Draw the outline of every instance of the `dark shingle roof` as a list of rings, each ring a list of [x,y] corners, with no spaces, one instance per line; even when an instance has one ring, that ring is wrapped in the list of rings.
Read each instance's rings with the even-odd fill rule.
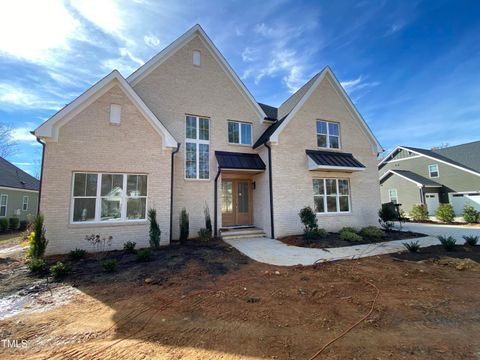
[[[436,186],[441,187],[441,185],[432,180],[419,175],[410,171],[404,170],[390,170],[391,172],[405,177],[415,182],[425,186]]]
[[[440,149],[433,150],[433,152],[457,162],[470,169],[480,172],[480,141],[478,141],[469,143]]]
[[[278,109],[275,107],[261,103],[258,103],[267,116],[268,120],[277,120],[278,118]]]
[[[0,186],[14,188],[30,190],[39,190],[40,184],[39,180],[38,180],[6,160],[0,157]]]
[[[219,151],[215,151],[215,155],[218,163],[219,168],[224,169],[234,169],[257,170],[265,170],[266,166],[265,164],[258,154],[243,153],[231,152]]]
[[[365,166],[355,159],[351,153],[344,153],[328,151],[312,150],[306,150],[306,154],[319,166],[345,167],[356,168],[365,168]]]

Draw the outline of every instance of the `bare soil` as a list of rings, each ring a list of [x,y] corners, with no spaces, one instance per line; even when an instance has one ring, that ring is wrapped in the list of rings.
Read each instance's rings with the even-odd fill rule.
[[[43,312],[16,315],[0,322],[0,339],[27,340],[26,347],[13,349],[0,346],[0,358],[5,359],[71,359],[236,359],[240,358],[307,359],[325,344],[367,313],[377,292],[366,283],[370,282],[379,288],[380,294],[371,316],[344,337],[335,342],[320,355],[318,359],[476,359],[480,351],[480,311],[480,273],[472,270],[459,271],[430,260],[420,262],[400,261],[388,255],[357,260],[326,263],[311,267],[278,267],[254,262],[222,242],[208,244],[189,242],[184,245],[169,247],[156,252],[151,263],[137,263],[133,255],[110,254],[121,262],[116,273],[106,274],[94,257],[73,265],[74,273],[64,281],[65,286],[73,286],[81,292],[68,304]],[[1,292],[29,286],[36,278],[19,275],[8,279],[18,285],[6,285],[2,277]],[[19,272],[25,271],[20,259],[0,263],[0,270],[11,270],[15,263]],[[52,285],[53,294],[58,290]]]
[[[451,251],[446,251],[442,245],[436,245],[422,248],[417,252],[404,252],[392,255],[394,257],[398,259],[413,261],[418,261],[430,259],[438,259],[442,257],[456,258],[461,259],[471,259],[475,261],[480,263],[480,246],[458,245]]]
[[[339,233],[335,233],[329,232],[326,238],[321,238],[305,240],[303,234],[284,237],[277,239],[289,245],[310,248],[330,248],[351,246],[363,244],[369,244],[387,241],[409,239],[428,236],[427,235],[419,233],[403,231],[397,231],[393,230],[391,231],[386,231],[384,238],[378,239],[365,237],[360,241],[347,241],[341,239]]]

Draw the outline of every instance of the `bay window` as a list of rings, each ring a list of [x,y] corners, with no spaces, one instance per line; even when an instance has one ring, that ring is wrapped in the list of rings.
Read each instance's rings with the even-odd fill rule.
[[[322,179],[313,179],[314,207],[316,213],[345,213],[350,212],[350,200],[349,181],[346,179],[341,179],[326,178]]]
[[[228,142],[231,144],[252,145],[252,124],[235,121],[228,121]]]
[[[188,179],[209,179],[209,119],[195,116],[186,116],[186,145],[185,168],[185,177]]]

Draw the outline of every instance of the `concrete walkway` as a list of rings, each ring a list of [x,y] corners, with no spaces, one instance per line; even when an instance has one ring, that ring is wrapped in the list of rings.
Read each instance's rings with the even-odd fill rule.
[[[411,240],[402,240],[335,248],[321,249],[290,246],[278,240],[266,238],[253,238],[249,239],[227,240],[228,243],[249,257],[259,262],[275,265],[284,266],[307,265],[312,265],[319,262],[332,261],[347,259],[352,259],[397,252],[406,250],[402,244]],[[421,247],[425,247],[439,244],[438,238],[429,236],[427,237],[417,238],[412,240],[418,241]]]

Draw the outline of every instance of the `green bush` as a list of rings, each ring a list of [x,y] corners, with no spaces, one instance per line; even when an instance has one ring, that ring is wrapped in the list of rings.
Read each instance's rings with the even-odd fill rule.
[[[440,242],[446,251],[450,251],[454,250],[456,244],[456,240],[451,236],[445,237],[447,236],[438,236],[438,238]]]
[[[305,233],[309,233],[313,230],[317,229],[318,228],[317,219],[316,215],[313,210],[310,206],[309,206],[302,208],[299,213],[299,216],[303,225],[304,225],[304,231]]]
[[[370,238],[371,239],[378,240],[382,239],[385,235],[385,232],[381,229],[377,227],[373,226],[368,226],[361,229],[360,234],[364,237]]]
[[[86,256],[86,252],[84,249],[80,249],[76,248],[76,249],[69,252],[69,259],[73,261],[78,261],[85,258]]]
[[[453,208],[452,204],[446,203],[448,204],[440,204],[436,212],[436,217],[443,222],[448,223],[450,223],[454,221],[455,214]]]
[[[12,231],[16,231],[19,227],[19,218],[13,217],[11,218],[9,218],[9,229]]]
[[[380,219],[384,222],[392,222],[398,220],[398,214],[396,210],[394,205],[391,203],[386,203],[382,204],[381,208],[378,213]]]
[[[71,270],[70,266],[59,261],[54,265],[50,267],[50,272],[53,276],[54,278],[59,279],[64,277],[70,274]]]
[[[423,204],[417,204],[412,207],[412,209],[409,214],[413,221],[425,221],[429,219],[428,215],[428,211],[427,207]]]
[[[45,271],[47,269],[47,265],[45,261],[42,259],[31,258],[27,263],[27,266],[30,272],[35,273],[37,273]]]
[[[34,220],[33,224],[32,231],[29,236],[29,248],[27,254],[27,256],[34,258],[43,258],[48,241],[45,236],[44,218],[42,214],[38,214]]]
[[[419,242],[417,241],[412,241],[408,243],[403,243],[404,246],[408,251],[413,252],[418,252],[420,248]]]
[[[107,272],[114,272],[116,269],[118,264],[117,260],[113,259],[107,259],[103,261],[102,260],[102,265],[103,269]]]
[[[123,249],[125,253],[135,254],[137,252],[135,248],[136,244],[136,242],[128,241],[123,245]]]
[[[180,242],[184,242],[188,239],[189,235],[189,216],[185,208],[184,207],[181,211],[180,218]]]
[[[209,233],[213,233],[212,224],[209,208],[207,204],[205,203],[204,211],[205,223],[205,228],[211,232]]]
[[[200,239],[200,240],[204,241],[208,241],[212,240],[212,234],[211,230],[210,230],[206,228],[201,228],[199,232],[198,231],[198,235]]]
[[[358,230],[352,227],[343,227],[339,232],[339,233],[346,232],[358,233]]]
[[[340,233],[340,238],[345,241],[354,242],[358,242],[363,240],[362,236],[359,235],[353,232],[348,231],[344,231]]]
[[[27,230],[28,226],[29,226],[29,222],[26,220],[21,220],[19,224],[19,231],[23,231]]]
[[[479,236],[475,236],[471,235],[470,236],[466,235],[462,237],[465,241],[465,245],[468,245],[473,246],[477,245],[479,238]]]
[[[150,226],[149,231],[149,237],[150,247],[154,249],[159,249],[160,247],[160,243],[161,231],[159,227],[158,223],[156,219],[156,209],[152,208],[148,210],[148,217]]]
[[[468,204],[466,204],[463,209],[463,217],[465,222],[470,223],[476,223],[480,221],[480,213],[472,206]]]
[[[8,219],[4,218],[0,218],[0,232],[4,232],[8,230]]]
[[[137,252],[137,261],[142,262],[147,262],[151,260],[151,254],[150,250],[146,249],[143,249]]]

